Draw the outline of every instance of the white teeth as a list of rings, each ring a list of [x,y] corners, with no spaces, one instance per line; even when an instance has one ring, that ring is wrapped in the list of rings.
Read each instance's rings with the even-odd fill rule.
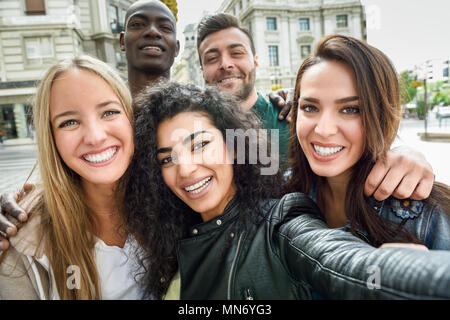
[[[317,146],[318,145],[313,145],[316,152],[321,156],[328,156],[338,152],[342,150],[343,149],[342,145],[341,147],[332,147],[332,148]]]
[[[84,159],[89,162],[93,163],[97,163],[104,162],[109,160],[113,157],[117,150],[116,146],[115,148],[111,148],[101,153],[97,154],[91,154],[83,156]]]
[[[157,49],[155,50],[160,51],[162,50],[158,47],[152,46],[147,46],[143,48],[143,50],[150,49]]]
[[[208,186],[212,178],[213,177],[209,177],[202,180],[195,184],[184,188],[187,192],[189,192],[193,194],[196,194],[200,192]]]
[[[232,77],[234,78],[229,78],[218,81],[221,83],[223,83],[236,80],[240,78]]]

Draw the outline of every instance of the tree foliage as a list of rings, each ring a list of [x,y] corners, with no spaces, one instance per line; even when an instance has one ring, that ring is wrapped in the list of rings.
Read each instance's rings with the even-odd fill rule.
[[[175,17],[178,22],[177,12],[178,14],[177,1],[175,0],[159,0],[162,2],[171,10]]]

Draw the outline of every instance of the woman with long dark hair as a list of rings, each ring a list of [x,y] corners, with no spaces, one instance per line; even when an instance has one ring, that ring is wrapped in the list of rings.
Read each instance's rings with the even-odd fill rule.
[[[158,87],[149,88],[135,102],[135,153],[127,173],[125,207],[127,225],[147,255],[138,257],[146,271],[143,276],[148,292],[159,299],[166,294],[172,279],[173,298],[192,299],[312,299],[316,291],[324,298],[404,298],[449,297],[450,293],[444,288],[450,284],[450,252],[432,252],[397,248],[375,249],[348,233],[340,230],[329,230],[321,220],[313,217],[319,215],[318,208],[310,198],[300,193],[288,194],[279,199],[280,177],[276,175],[263,175],[271,165],[264,160],[277,161],[269,149],[265,131],[261,131],[254,115],[243,112],[234,99],[214,89],[203,89],[190,85],[166,83]],[[375,265],[381,270],[380,289],[373,290],[367,285],[368,267]]]
[[[401,110],[400,99],[401,88],[395,69],[387,57],[382,52],[360,40],[342,35],[333,35],[321,40],[314,54],[305,59],[298,72],[293,105],[293,123],[291,127],[290,162],[293,171],[287,190],[307,193],[316,201],[329,227],[342,227],[375,246],[390,242],[406,242],[423,243],[430,249],[450,249],[450,190],[448,186],[435,182],[430,196],[427,200],[419,201],[391,197],[380,203],[373,198],[365,198],[363,192],[365,180],[376,161],[384,158],[396,136],[400,121]]]

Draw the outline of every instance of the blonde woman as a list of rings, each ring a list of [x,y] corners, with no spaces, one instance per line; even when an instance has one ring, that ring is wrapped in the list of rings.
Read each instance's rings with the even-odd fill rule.
[[[131,98],[128,88],[118,75],[105,63],[87,56],[60,61],[49,69],[43,77],[37,92],[34,108],[34,122],[36,129],[40,175],[42,182],[20,203],[30,214],[30,219],[20,230],[17,237],[11,239],[11,249],[4,253],[0,267],[0,299],[137,299],[143,297],[133,275],[133,259],[129,254],[135,245],[133,239],[127,236],[120,214],[123,197],[119,186],[122,177],[128,166],[134,150],[133,137]]]

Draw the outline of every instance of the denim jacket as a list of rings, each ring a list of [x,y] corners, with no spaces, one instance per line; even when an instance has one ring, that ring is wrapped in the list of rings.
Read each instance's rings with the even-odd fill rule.
[[[401,225],[413,235],[422,241],[427,248],[431,250],[450,250],[450,213],[446,212],[438,205],[430,205],[422,201],[407,199],[398,199],[392,196],[382,201],[377,201],[373,196],[367,199],[368,203],[377,211],[380,216]],[[315,185],[310,191],[309,196],[317,203],[317,188]],[[342,229],[345,231],[350,231],[350,226],[348,222]],[[363,236],[368,234],[363,230],[357,231]]]

